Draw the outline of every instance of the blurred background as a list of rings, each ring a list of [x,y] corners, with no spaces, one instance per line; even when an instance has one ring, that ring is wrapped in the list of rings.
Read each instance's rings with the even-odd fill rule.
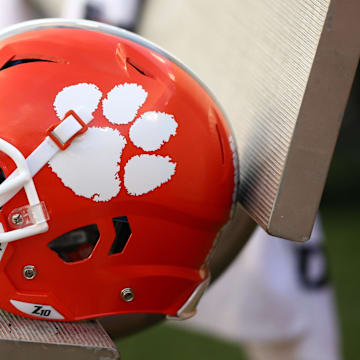
[[[357,359],[360,352],[360,344],[357,337],[357,332],[360,327],[360,289],[358,285],[360,244],[360,193],[359,189],[360,171],[360,72],[359,67],[349,99],[339,139],[337,144],[320,208],[326,237],[326,248],[330,269],[330,275],[336,291],[336,300],[338,311],[344,359]],[[241,346],[236,342],[204,333],[177,327],[170,321],[116,342],[123,358],[132,360],[143,359],[185,359],[189,360],[208,359],[245,359]],[[85,17],[107,22],[142,33],[142,22],[146,20],[147,8],[152,0],[144,1],[133,1],[133,5],[123,7],[126,17],[109,10],[111,15],[102,13],[96,5],[102,1],[90,1],[84,6],[85,1],[39,0],[26,1],[14,0],[0,0],[0,23],[2,27],[21,21],[33,18],[66,16]],[[160,18],[167,14],[159,14]]]

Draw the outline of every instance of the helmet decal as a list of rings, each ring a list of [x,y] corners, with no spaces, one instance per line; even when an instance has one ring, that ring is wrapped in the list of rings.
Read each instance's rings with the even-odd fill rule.
[[[121,181],[119,175],[122,153],[127,143],[126,138],[116,129],[109,127],[97,127],[91,126],[87,132],[74,140],[72,146],[65,150],[56,154],[49,162],[51,168],[61,180],[65,186],[70,188],[76,195],[86,197],[96,202],[108,201],[117,196],[121,188]],[[126,162],[124,179],[125,187],[130,195],[139,196],[154,190],[170,180],[175,173],[176,163],[172,162],[170,157],[153,154],[135,155]],[[130,141],[137,147],[145,151],[156,151],[169,141],[171,136],[175,136],[178,125],[173,115],[154,111],[149,111],[137,118],[131,126],[129,132]],[[118,84],[109,92],[102,102],[103,114],[108,121],[116,125],[127,124],[133,121],[139,110],[146,100],[148,94],[141,86],[134,83]],[[102,94],[98,87],[93,84],[81,83],[66,87],[57,94],[53,106],[60,120],[70,110],[74,110],[83,116],[92,119],[92,114],[98,107]]]
[[[75,194],[81,196],[97,201],[108,201],[117,195],[120,190],[120,181],[118,174],[120,167],[119,162],[121,155],[126,143],[126,139],[122,136],[118,130],[110,128],[105,128],[89,127],[86,133],[73,141],[72,145],[66,150],[58,153],[49,162],[51,168],[62,181],[64,185],[72,189]],[[98,171],[93,171],[95,167]]]
[[[175,173],[176,163],[171,162],[169,155],[165,157],[156,155],[151,155],[143,154],[145,155],[135,156],[130,159],[125,166],[125,176],[124,180],[125,186],[129,194],[137,196],[150,192],[170,180],[170,179]],[[145,175],[147,178],[147,182],[142,181]]]
[[[42,318],[52,319],[56,320],[60,320],[64,319],[63,315],[61,314],[51,306],[49,305],[43,305],[30,303],[14,300],[10,300],[10,302],[14,307],[20,311],[25,314],[31,315],[35,317]]]
[[[146,151],[154,151],[159,149],[164,143],[168,142],[171,135],[175,136],[178,125],[173,116],[168,114],[157,112],[146,112],[138,118],[130,128],[129,136],[134,145]]]
[[[107,95],[102,104],[104,116],[113,124],[127,124],[131,122],[137,114],[139,108],[142,106],[146,99],[148,94],[141,86],[133,83],[126,83],[119,85],[115,86]]]
[[[62,120],[68,111],[72,110],[84,117],[87,119],[83,119],[89,121],[93,118],[92,114],[97,108],[100,100],[102,96],[101,92],[97,86],[93,84],[83,83],[77,84],[66,87],[61,91],[57,95],[54,102],[54,108],[57,115],[60,120]]]

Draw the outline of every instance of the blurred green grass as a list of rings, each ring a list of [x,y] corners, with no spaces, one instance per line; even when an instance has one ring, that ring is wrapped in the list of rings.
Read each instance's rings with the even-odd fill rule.
[[[241,353],[241,349],[234,344],[228,343],[209,336],[176,328],[166,324],[162,324],[138,334],[117,342],[117,344],[123,360],[143,360],[148,359],[165,360],[194,360],[205,359],[210,360],[214,359],[239,360],[243,360],[244,358]]]
[[[360,288],[357,274],[359,274],[360,236],[360,229],[358,225],[360,217],[360,209],[327,208],[322,210],[322,214],[325,232],[327,237],[327,250],[332,280],[335,286],[344,356],[345,360],[356,360],[360,351],[360,343],[358,339],[358,331],[360,327]],[[244,360],[245,358],[240,348],[235,344],[223,341],[210,336],[189,332],[164,324],[117,342],[118,347],[124,360],[142,360],[146,359],[167,360],[197,360],[202,359],[213,360],[217,359],[236,360]]]
[[[360,348],[360,343],[358,339],[358,332],[360,328],[360,289],[359,285],[360,243],[360,229],[359,225],[360,215],[360,210],[356,208],[352,209],[334,208],[322,210],[324,226],[327,238],[327,250],[329,261],[332,280],[336,290],[336,296],[338,307],[341,334],[342,338],[344,358],[346,360],[355,360],[359,358]]]

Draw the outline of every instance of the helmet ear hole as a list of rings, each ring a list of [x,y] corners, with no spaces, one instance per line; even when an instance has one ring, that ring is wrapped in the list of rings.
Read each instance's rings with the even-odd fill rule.
[[[124,249],[127,243],[131,236],[131,230],[129,222],[127,217],[125,216],[121,216],[123,217],[119,217],[113,218],[113,222],[114,228],[116,234],[115,239],[112,245],[111,249],[109,253],[110,255],[119,253],[123,252]]]
[[[76,229],[64,234],[57,238],[51,241],[48,245],[51,250],[55,251],[62,260],[66,262],[75,262],[79,261],[84,260],[90,257],[100,237],[100,234],[97,225],[93,224],[87,226]]]

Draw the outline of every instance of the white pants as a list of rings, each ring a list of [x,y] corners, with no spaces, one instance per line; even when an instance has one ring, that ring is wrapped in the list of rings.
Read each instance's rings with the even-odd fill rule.
[[[332,289],[327,282],[326,262],[323,252],[323,234],[319,220],[317,220],[310,240],[304,245],[269,236],[262,229],[258,228],[244,249],[226,272],[212,285],[199,304],[198,314],[192,319],[184,323],[184,326],[206,331],[224,338],[241,342],[253,360],[337,360],[341,358],[339,354],[338,334]]]

